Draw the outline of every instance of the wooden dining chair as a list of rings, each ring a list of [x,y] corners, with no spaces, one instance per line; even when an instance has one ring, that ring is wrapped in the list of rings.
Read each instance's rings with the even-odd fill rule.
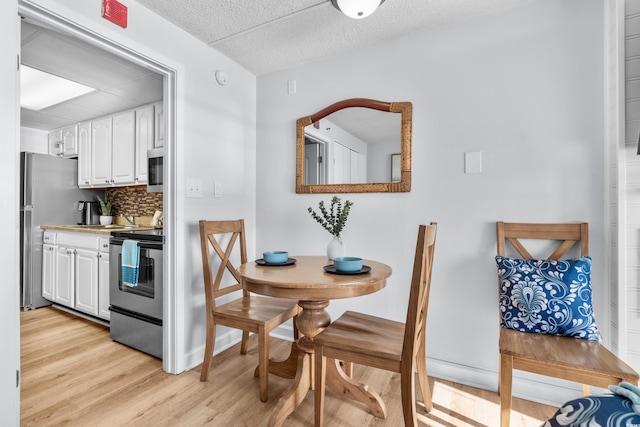
[[[216,325],[221,325],[242,330],[241,354],[247,354],[249,333],[258,333],[258,345],[259,357],[258,374],[260,382],[260,401],[267,401],[268,395],[269,334],[274,329],[286,321],[296,316],[300,310],[296,300],[254,296],[242,288],[241,277],[231,262],[231,256],[239,254],[240,263],[247,263],[244,219],[224,221],[209,221],[203,220],[199,221],[206,305],[206,345],[201,374],[201,381],[207,381],[215,345],[216,335]],[[218,305],[217,300],[235,291],[242,291],[242,297]],[[230,284],[222,284],[226,271],[233,276]],[[297,329],[294,321],[294,338],[297,339]],[[213,263],[219,263],[214,276]],[[222,248],[225,241],[226,249]]]
[[[589,394],[590,385],[603,388],[625,381],[638,384],[638,373],[603,346],[599,341],[556,335],[528,332],[501,327],[499,341],[500,365],[498,390],[500,395],[501,411],[501,427],[508,427],[510,423],[510,412],[512,396],[512,371],[516,369],[582,383],[583,395]],[[538,224],[497,222],[497,252],[499,256],[506,256],[505,243],[508,242],[522,260],[534,260],[529,251],[533,246],[547,252],[551,246],[551,254],[537,259],[559,260],[567,256],[567,252],[578,244],[579,256],[588,256],[588,223],[556,224]],[[530,249],[525,249],[525,242]]]
[[[350,311],[346,312],[315,337],[315,426],[322,426],[327,358],[364,365],[400,373],[401,385],[401,397],[405,426],[417,426],[415,383],[415,372],[417,368],[420,389],[427,412],[432,410],[432,402],[426,367],[426,322],[437,224],[432,222],[429,226],[420,225],[418,234],[408,306],[406,322],[404,323]]]

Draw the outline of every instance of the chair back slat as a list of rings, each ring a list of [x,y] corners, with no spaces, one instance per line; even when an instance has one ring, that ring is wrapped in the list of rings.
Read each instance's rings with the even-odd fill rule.
[[[575,246],[579,244],[580,256],[588,256],[588,223],[560,224],[538,224],[497,222],[497,254],[501,256],[506,256],[506,249],[505,242],[508,242],[523,259],[532,259],[536,258],[543,259],[558,260],[565,256]],[[523,240],[532,241],[555,241],[557,244],[549,255],[537,256],[532,256],[528,249],[524,247]]]
[[[428,226],[420,224],[416,247],[407,315],[405,326],[402,360],[413,360],[418,349],[420,341],[425,339],[426,324],[432,272],[433,260],[435,247],[437,225],[434,221]]]
[[[518,239],[512,238],[508,238],[506,239],[523,259],[533,259],[533,257],[527,250],[520,242]]]
[[[215,300],[230,293],[242,290],[241,277],[232,262],[232,256],[238,252],[241,264],[247,261],[244,227],[244,219],[231,221],[211,221],[203,220],[199,221],[205,293],[208,306],[215,308]],[[236,280],[231,283],[222,283],[227,271]],[[214,263],[218,264],[214,279]],[[221,246],[226,241],[226,247]]]

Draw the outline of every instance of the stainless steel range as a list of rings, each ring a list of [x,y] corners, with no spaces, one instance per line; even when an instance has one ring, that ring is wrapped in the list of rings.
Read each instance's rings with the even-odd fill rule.
[[[113,340],[142,351],[162,359],[163,342],[162,338],[163,290],[163,249],[164,237],[162,228],[154,230],[138,230],[115,232],[111,234],[110,250],[110,335]],[[122,248],[125,240],[135,240],[140,251],[137,285],[133,286],[126,284],[122,279]]]

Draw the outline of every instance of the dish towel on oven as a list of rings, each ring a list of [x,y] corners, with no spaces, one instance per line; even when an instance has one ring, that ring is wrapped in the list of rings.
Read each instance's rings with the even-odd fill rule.
[[[138,284],[140,249],[138,246],[138,242],[134,240],[124,240],[123,245],[121,263],[122,273],[121,271],[123,284],[127,286],[134,287],[138,285]]]

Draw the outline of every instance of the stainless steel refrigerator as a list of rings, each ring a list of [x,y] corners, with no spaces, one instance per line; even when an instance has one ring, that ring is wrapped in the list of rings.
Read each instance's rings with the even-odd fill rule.
[[[78,210],[79,201],[94,200],[97,193],[92,190],[79,189],[77,185],[77,160],[24,152],[21,155],[21,191],[20,195],[21,217],[21,307],[26,310],[48,305],[52,303],[42,297],[42,265],[43,231],[39,225],[47,224],[51,225],[78,224],[82,219],[82,212]]]

